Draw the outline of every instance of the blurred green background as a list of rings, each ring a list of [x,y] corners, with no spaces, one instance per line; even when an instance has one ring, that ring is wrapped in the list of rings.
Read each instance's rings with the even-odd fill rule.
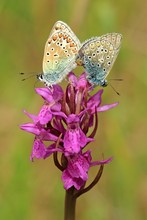
[[[143,220],[147,219],[147,145],[146,136],[147,112],[146,108],[147,76],[147,15],[146,11],[147,7],[147,1],[143,0],[138,1],[130,0],[114,0],[110,1],[106,0],[77,0],[73,1],[67,0],[44,0],[40,1],[30,0],[23,1],[15,0],[0,0],[0,64],[0,95],[1,93],[0,110],[1,123],[0,132],[1,143],[0,178],[0,219],[5,220],[11,219],[12,220],[22,219],[41,220],[53,219],[58,220],[63,219],[64,195],[64,191],[61,180],[61,174],[54,165],[51,157],[46,160],[37,160],[33,163],[29,161],[33,140],[33,135],[23,132],[19,129],[18,125],[25,122],[29,122],[29,119],[23,115],[23,108],[32,113],[37,114],[42,104],[42,100],[34,91],[34,86],[35,82],[34,78],[22,82],[19,72],[35,72],[37,73],[42,71],[42,61],[44,46],[50,31],[54,23],[58,20],[62,20],[68,24],[79,38],[81,42],[88,38],[111,32],[120,32],[123,36],[123,42],[120,53],[108,78],[124,78],[123,82],[114,81],[113,86],[120,92],[121,96],[117,96],[109,85],[105,90],[103,96],[103,103],[111,103],[117,101],[121,102],[118,107],[107,112],[99,114],[99,128],[96,140],[92,147],[94,159],[100,159],[103,151],[105,157],[114,156],[113,162],[105,167],[103,175],[98,185],[88,193],[79,198],[77,205],[77,219],[84,220]],[[90,181],[98,170],[94,167],[89,173]],[[78,75],[83,69],[79,67],[75,71]],[[60,84],[66,84],[66,80]],[[35,86],[43,86],[37,83]]]

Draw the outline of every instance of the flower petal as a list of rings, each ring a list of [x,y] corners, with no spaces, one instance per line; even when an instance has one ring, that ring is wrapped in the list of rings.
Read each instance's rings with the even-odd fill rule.
[[[79,153],[81,149],[82,148],[86,145],[89,140],[88,139],[84,133],[80,128],[75,128],[77,129],[70,129],[66,131],[64,138],[64,144],[65,154],[66,156],[71,155],[77,153]]]
[[[25,114],[30,118],[32,119],[35,124],[38,119],[38,116],[31,114],[25,110],[24,109],[24,114]]]
[[[40,133],[41,128],[40,128],[36,125],[32,123],[26,123],[21,125],[20,124],[20,128],[23,130],[36,135],[39,135]]]
[[[111,162],[113,158],[111,157],[105,160],[97,161],[95,161],[90,163],[90,166],[94,166],[103,164],[107,164]]]
[[[67,190],[73,186],[78,190],[85,184],[85,180],[84,182],[81,178],[75,178],[71,177],[67,170],[65,170],[64,172],[63,170],[62,177],[62,182],[63,180],[65,190]]]
[[[119,103],[117,102],[112,104],[100,106],[97,108],[97,112],[101,112],[106,111],[117,106]]]
[[[95,108],[97,108],[101,103],[101,96],[103,92],[103,90],[99,90],[97,93],[90,97],[87,103],[87,109],[90,110],[90,113],[93,114],[95,113]]]
[[[73,178],[80,178],[84,180],[85,182],[88,178],[88,173],[87,175],[90,165],[90,164],[87,160],[83,155],[80,155],[76,156],[76,157],[69,160],[68,167],[67,166],[68,171]]]
[[[44,156],[44,160],[45,159],[51,155],[52,153],[57,152],[63,152],[60,148],[56,148],[56,144],[54,144],[56,143],[52,144],[48,147],[46,148],[46,152]]]
[[[38,123],[39,121],[41,125],[44,125],[48,123],[52,118],[52,113],[50,111],[50,106],[48,105],[43,105],[38,115]]]
[[[66,190],[73,186],[78,190],[84,185],[88,178],[88,171],[90,167],[91,156],[91,152],[89,151],[88,151],[83,154],[74,155],[74,156],[68,158],[68,163],[67,167],[63,172],[62,176],[62,180],[64,183],[64,187]]]
[[[43,97],[43,99],[44,99],[49,102],[49,103],[54,101],[53,96],[50,89],[46,88],[35,88],[35,90],[39,95]]]
[[[35,139],[34,142],[32,153],[30,157],[30,161],[31,159],[33,162],[33,158],[36,157],[38,159],[44,158],[44,157],[46,153],[46,148],[42,141],[38,139]]]
[[[76,87],[78,79],[77,81],[77,78],[73,72],[70,72],[68,75],[68,79],[70,83],[72,83],[74,87]]]

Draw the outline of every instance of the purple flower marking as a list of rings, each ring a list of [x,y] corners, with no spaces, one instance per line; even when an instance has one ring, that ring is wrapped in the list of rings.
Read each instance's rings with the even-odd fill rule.
[[[58,137],[51,133],[49,129],[47,129],[47,130],[43,128],[39,125],[32,124],[30,123],[25,123],[27,124],[22,124],[20,127],[21,129],[30,133],[35,134],[35,138],[36,137],[43,141],[57,141]]]
[[[64,94],[62,88],[58,85],[53,85],[53,86],[52,90],[51,90],[47,88],[37,88],[35,89],[37,93],[41,96],[42,96],[43,99],[49,103],[52,103],[57,102],[62,99],[62,98]]]

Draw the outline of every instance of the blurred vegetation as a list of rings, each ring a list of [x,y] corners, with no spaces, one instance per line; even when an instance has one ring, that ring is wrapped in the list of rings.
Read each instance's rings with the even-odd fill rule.
[[[104,220],[143,220],[147,218],[147,143],[145,135],[147,130],[146,104],[147,80],[147,22],[146,24],[147,15],[146,11],[147,5],[147,1],[143,0],[139,1],[95,0],[44,0],[40,1],[30,0],[23,1],[1,0],[0,3],[0,55],[1,59],[0,72],[1,81],[0,79],[1,106],[0,110],[1,124],[0,132],[1,144],[1,149],[0,171],[1,175],[0,188],[0,219],[5,220],[30,219],[32,220],[63,219],[64,195],[64,191],[61,180],[61,174],[54,166],[52,158],[45,160],[38,160],[33,163],[29,162],[29,157],[33,141],[33,136],[19,130],[18,124],[30,121],[23,114],[23,108],[27,109],[30,113],[37,113],[42,105],[42,100],[34,92],[35,78],[22,82],[19,72],[42,72],[42,61],[44,46],[45,42],[54,23],[58,20],[62,20],[69,24],[81,41],[81,42],[92,36],[97,36],[111,32],[119,32],[123,34],[123,43],[120,53],[110,74],[109,78],[124,78],[123,82],[114,81],[113,86],[120,92],[121,96],[119,98],[109,86],[105,90],[103,97],[103,103],[111,103],[117,101],[121,102],[118,107],[107,112],[99,114],[99,128],[96,141],[92,147],[94,151],[93,159],[100,158],[103,151],[106,157],[113,155],[114,159],[112,163],[106,166],[102,178],[97,186],[78,200],[77,207],[77,220],[95,220],[99,219]],[[90,179],[97,172],[96,167],[89,173]],[[80,74],[83,68],[76,68],[75,72]],[[65,80],[62,85],[66,83]]]

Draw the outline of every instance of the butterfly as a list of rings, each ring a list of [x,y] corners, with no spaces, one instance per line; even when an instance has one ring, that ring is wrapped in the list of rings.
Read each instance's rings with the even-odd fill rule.
[[[119,52],[122,40],[122,35],[118,33],[109,33],[98,37],[94,37],[85,41],[82,45],[80,49],[76,58],[76,61],[77,65],[82,66],[85,68],[87,80],[93,85],[95,86],[97,85],[105,87],[108,84],[106,78],[110,71],[116,59]]]
[[[43,61],[43,73],[37,75],[37,78],[41,81],[47,86],[49,87],[62,81],[70,71],[76,67],[77,65],[75,61],[76,56],[81,46],[81,44],[79,40],[67,24],[61,21],[57,21],[54,25],[49,36],[45,45]]]

